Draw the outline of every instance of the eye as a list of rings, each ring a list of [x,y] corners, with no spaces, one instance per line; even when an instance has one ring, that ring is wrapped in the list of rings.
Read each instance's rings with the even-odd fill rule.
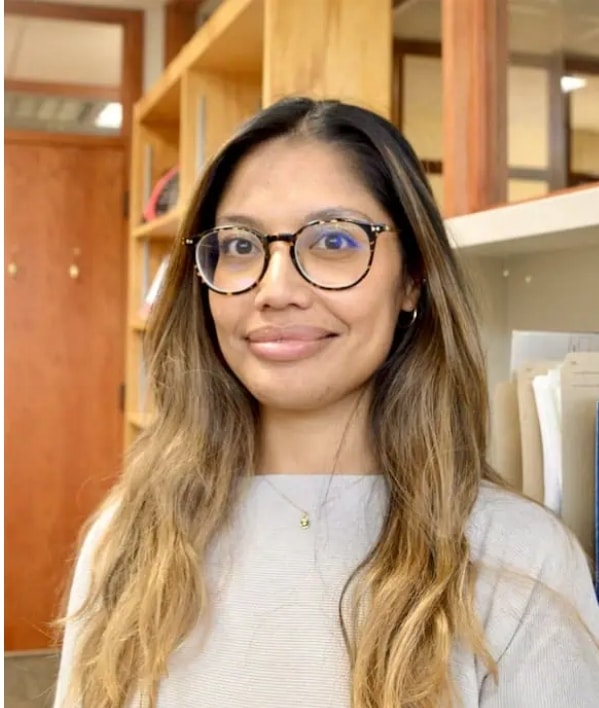
[[[360,248],[361,244],[349,233],[342,229],[331,229],[329,228],[318,235],[311,247],[317,249],[331,250],[354,249]]]
[[[240,257],[255,255],[258,251],[258,249],[252,238],[241,235],[237,235],[233,236],[223,236],[219,241],[219,250],[221,254],[225,256]]]

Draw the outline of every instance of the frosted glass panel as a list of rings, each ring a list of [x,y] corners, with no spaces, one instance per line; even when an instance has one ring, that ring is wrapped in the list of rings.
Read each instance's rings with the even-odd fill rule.
[[[510,66],[508,74],[508,163],[510,167],[547,168],[549,163],[549,75],[547,69],[521,66]]]
[[[442,160],[443,123],[442,118],[442,75],[441,58],[407,55],[404,59],[403,90],[403,132],[421,159],[436,160]]]
[[[430,183],[438,206],[441,212],[443,212],[443,175],[439,174],[428,174],[428,179]]]
[[[513,202],[539,197],[547,194],[549,190],[548,182],[544,181],[531,180],[513,179],[508,180],[508,201]]]
[[[577,79],[580,87],[570,92],[571,155],[571,171],[585,174],[596,175],[599,180],[599,75],[576,74],[572,77]]]

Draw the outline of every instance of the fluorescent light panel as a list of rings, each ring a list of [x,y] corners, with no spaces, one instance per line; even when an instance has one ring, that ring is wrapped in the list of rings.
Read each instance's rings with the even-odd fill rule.
[[[95,125],[100,128],[111,129],[117,129],[121,127],[122,123],[122,104],[116,102],[112,103],[108,103],[101,111],[98,115],[95,121]]]

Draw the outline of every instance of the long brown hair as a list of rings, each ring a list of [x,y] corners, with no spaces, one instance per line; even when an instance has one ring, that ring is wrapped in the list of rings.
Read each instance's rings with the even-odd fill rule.
[[[111,507],[111,517],[93,555],[93,573],[88,597],[77,619],[80,627],[70,693],[85,708],[121,708],[134,691],[140,691],[153,707],[171,653],[210,607],[204,572],[208,545],[230,517],[239,480],[255,457],[258,405],[230,371],[219,352],[205,291],[195,273],[193,256],[181,241],[213,225],[220,197],[239,160],[258,145],[277,137],[295,135],[336,145],[351,159],[365,185],[392,217],[400,237],[407,274],[422,284],[417,320],[409,329],[398,327],[387,360],[373,378],[369,421],[373,454],[386,480],[389,503],[378,543],[348,581],[338,606],[352,674],[351,699],[352,708],[431,708],[453,701],[449,662],[452,643],[459,639],[493,669],[473,606],[474,575],[465,529],[482,480],[500,481],[486,463],[488,406],[485,368],[471,298],[420,162],[401,133],[386,120],[362,108],[337,102],[293,98],[275,104],[244,125],[206,168],[173,251],[163,291],[153,311],[146,339],[148,368],[157,414],[151,426],[141,434],[128,452],[123,476],[95,518]],[[343,599],[351,589],[351,611],[345,613]]]

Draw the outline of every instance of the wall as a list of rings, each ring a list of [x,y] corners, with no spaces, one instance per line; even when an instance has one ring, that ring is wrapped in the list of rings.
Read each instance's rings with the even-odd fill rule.
[[[599,331],[599,307],[593,305],[599,302],[599,281],[597,274],[599,263],[599,246],[561,250],[521,255],[504,259],[461,256],[469,274],[477,303],[480,310],[482,335],[488,362],[489,385],[492,392],[497,382],[509,378],[509,361],[511,334],[512,330]]]
[[[144,40],[143,63],[143,91],[145,92],[151,87],[161,74],[164,66],[164,35],[165,11],[163,5],[145,10],[144,15]]]

